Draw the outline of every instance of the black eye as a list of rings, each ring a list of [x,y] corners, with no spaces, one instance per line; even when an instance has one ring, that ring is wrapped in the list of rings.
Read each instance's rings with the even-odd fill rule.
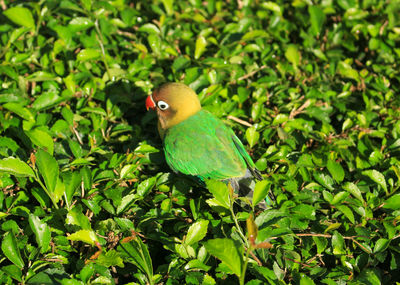
[[[165,110],[169,108],[169,106],[166,102],[162,101],[158,101],[157,104],[158,108],[161,110]]]

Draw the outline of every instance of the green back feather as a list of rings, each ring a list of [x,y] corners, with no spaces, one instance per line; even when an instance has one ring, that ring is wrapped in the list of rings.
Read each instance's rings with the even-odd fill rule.
[[[164,139],[164,150],[167,163],[173,170],[184,174],[197,176],[201,179],[216,179],[221,180],[236,177],[244,176],[247,168],[255,169],[254,163],[241,142],[235,135],[231,129],[226,126],[223,122],[207,111],[202,110],[184,121],[172,127],[166,131]]]

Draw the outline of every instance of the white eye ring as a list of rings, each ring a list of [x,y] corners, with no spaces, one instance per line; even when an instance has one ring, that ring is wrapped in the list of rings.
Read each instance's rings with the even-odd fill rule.
[[[160,110],[165,110],[169,108],[169,105],[165,102],[160,100],[160,101],[157,102],[157,105]]]

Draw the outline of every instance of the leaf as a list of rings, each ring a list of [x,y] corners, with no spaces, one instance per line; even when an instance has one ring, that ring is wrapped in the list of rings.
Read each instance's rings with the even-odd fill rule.
[[[145,197],[154,186],[156,183],[157,179],[158,178],[154,176],[143,181],[138,185],[137,190],[137,195],[143,198]]]
[[[55,92],[46,92],[37,97],[36,99],[32,105],[33,108],[37,110],[41,110],[56,104],[62,100]]]
[[[35,119],[34,115],[31,112],[31,111],[20,104],[18,103],[11,102],[4,104],[3,107],[13,112],[22,118],[28,121],[32,121],[32,123]]]
[[[265,199],[268,194],[269,190],[270,190],[271,184],[268,180],[262,180],[256,182],[253,195],[253,199],[252,201],[253,207],[255,206],[260,202]]]
[[[234,242],[233,240],[225,238],[219,238],[215,239],[211,239],[204,243],[206,250],[211,254],[219,259],[227,265],[230,269],[235,274],[240,278],[242,271],[243,263],[242,252],[242,247],[239,248]]]
[[[89,220],[87,216],[85,216],[82,212],[82,206],[80,205],[76,205],[70,210],[69,211],[66,217],[65,222],[67,224],[76,225],[80,227],[81,229],[86,230],[91,230],[91,225]]]
[[[343,181],[345,173],[341,165],[338,163],[330,159],[329,159],[327,163],[327,166],[328,170],[334,179],[338,182],[339,182]]]
[[[227,209],[231,208],[230,207],[230,203],[229,192],[227,185],[224,182],[215,180],[210,180],[206,181],[207,188],[221,206]]]
[[[203,36],[199,36],[196,41],[195,48],[194,58],[197,59],[199,59],[204,52],[205,52],[207,44],[207,40]]]
[[[388,198],[384,203],[383,208],[388,209],[395,210],[399,210],[400,208],[400,194],[396,194]]]
[[[334,182],[331,176],[325,174],[321,172],[314,172],[313,175],[316,181],[323,186],[332,191],[334,190],[333,183],[334,185]]]
[[[308,11],[310,15],[311,29],[312,32],[314,36],[318,36],[320,34],[322,26],[325,20],[325,15],[323,11],[319,6],[315,5],[309,5],[308,7]]]
[[[23,7],[17,6],[18,7],[14,7],[10,8],[3,12],[4,15],[13,22],[17,24],[18,25],[23,26],[29,28],[32,30],[36,29],[35,28],[35,24],[31,11],[28,9]]]
[[[51,238],[51,234],[49,226],[44,222],[39,219],[36,215],[30,213],[29,218],[29,224],[32,230],[35,235],[36,241],[40,248],[40,252],[43,253],[41,254],[46,253],[49,247]]]
[[[390,245],[390,241],[389,239],[381,238],[380,239],[379,238],[375,244],[373,252],[375,254],[380,252],[384,252],[389,246]]]
[[[188,230],[188,232],[185,239],[184,238],[184,243],[187,245],[191,245],[196,243],[203,239],[207,233],[207,229],[209,221],[207,220],[199,220],[191,225]]]
[[[337,209],[343,213],[349,220],[351,223],[355,224],[354,214],[353,213],[350,208],[344,205],[336,205]]]
[[[376,170],[366,170],[362,172],[362,174],[367,176],[383,188],[387,195],[389,194],[388,191],[387,186],[384,175],[378,171]]]
[[[345,189],[347,191],[356,198],[363,203],[365,203],[364,198],[363,200],[362,194],[360,190],[357,186],[356,184],[348,182],[349,183],[347,183],[343,185],[343,189]]]
[[[71,30],[75,32],[83,31],[93,26],[94,24],[91,19],[90,19],[86,17],[74,17],[69,23],[68,25]]]
[[[67,238],[72,241],[81,241],[89,244],[94,245],[98,243],[98,240],[96,234],[93,230],[80,230],[68,236]]]
[[[105,266],[105,267],[118,266],[122,268],[124,267],[123,260],[118,252],[112,249],[112,250],[107,251],[105,254],[103,253],[97,258],[96,263],[97,264]]]
[[[335,205],[340,203],[349,196],[349,193],[342,191],[338,193],[337,193],[330,202],[331,204]]]
[[[341,234],[337,231],[335,231],[332,237],[333,254],[338,255],[346,254],[346,252],[344,248],[345,246],[344,239]]]
[[[300,285],[313,285],[315,284],[313,280],[310,277],[306,276],[302,276],[300,280]]]
[[[50,194],[53,194],[56,188],[57,180],[58,180],[59,168],[58,164],[54,157],[53,157],[47,152],[41,149],[39,149],[36,154],[36,163],[40,173],[44,180],[46,187]]]
[[[5,256],[13,263],[21,269],[24,267],[24,263],[21,257],[20,253],[15,236],[12,232],[7,232],[4,236],[1,246],[1,248]]]
[[[267,9],[276,13],[280,16],[282,16],[283,12],[282,8],[277,3],[269,1],[265,1],[267,2],[263,2],[262,5],[263,8]]]
[[[245,135],[251,149],[257,143],[260,137],[260,136],[259,132],[257,132],[255,127],[254,126],[247,129]]]
[[[126,257],[125,260],[135,265],[144,273],[146,273],[148,280],[151,280],[153,275],[153,269],[152,262],[147,246],[142,242],[140,238],[135,237],[135,239],[128,243],[121,242],[117,249],[122,255]]]
[[[174,11],[173,7],[174,1],[175,0],[162,0],[162,2],[166,11],[168,15],[172,15]]]
[[[120,205],[118,205],[116,213],[119,214],[125,211],[129,205],[140,197],[138,194],[127,194],[129,195],[125,195],[122,199]]]
[[[44,149],[51,155],[53,155],[54,147],[54,142],[51,136],[46,132],[36,128],[35,129],[27,131],[25,131],[26,135],[31,139],[32,143]]]
[[[292,64],[295,69],[297,69],[298,65],[300,64],[300,60],[301,56],[297,46],[292,44],[288,46],[285,52],[285,56],[290,63]]]
[[[83,49],[78,53],[77,58],[78,61],[87,61],[96,59],[100,57],[101,55],[101,51],[97,49],[93,49],[87,48],[89,49]]]
[[[12,157],[8,157],[1,160],[0,161],[0,171],[6,172],[11,174],[15,176],[19,176],[26,177],[26,176],[30,177],[34,177],[35,175],[31,167],[27,164],[17,158]]]
[[[82,179],[78,172],[76,171],[72,172],[70,171],[66,172],[61,172],[63,184],[65,185],[65,190],[64,192],[65,196],[65,200],[68,207],[70,207],[72,200],[72,198],[77,188],[80,186]]]
[[[344,77],[352,79],[358,82],[360,81],[358,72],[357,71],[351,67],[351,65],[343,61],[340,61],[337,68],[337,72]]]

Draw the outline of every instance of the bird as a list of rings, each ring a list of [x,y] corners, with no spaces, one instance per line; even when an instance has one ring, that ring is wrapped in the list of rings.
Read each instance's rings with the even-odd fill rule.
[[[155,110],[158,118],[158,132],[163,142],[163,148],[166,161],[172,171],[199,178],[203,183],[210,179],[220,180],[231,186],[237,194],[243,187],[251,200],[254,180],[263,180],[262,176],[240,139],[236,136],[232,129],[227,126],[218,118],[210,112],[202,108],[200,101],[195,91],[183,83],[170,82],[162,85],[146,98],[146,109]],[[270,206],[271,202],[266,196],[265,202]]]

